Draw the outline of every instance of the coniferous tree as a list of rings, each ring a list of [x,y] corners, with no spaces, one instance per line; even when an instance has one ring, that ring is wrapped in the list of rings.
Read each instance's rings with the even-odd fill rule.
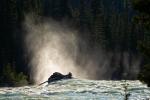
[[[150,51],[149,53],[150,49],[150,0],[134,0],[133,3],[133,5],[134,9],[138,11],[138,16],[135,17],[135,19],[137,22],[137,24],[141,24],[144,28],[145,29],[144,34],[144,39],[140,41],[139,45],[139,49],[142,53],[144,57],[144,66],[141,70],[140,74],[139,75],[139,79],[142,81],[146,82],[148,85],[149,87],[150,85]]]
[[[104,14],[103,10],[104,12],[103,8],[103,4],[102,0],[93,0],[91,6],[92,4],[92,11],[94,19],[93,17],[93,23],[92,34],[95,41],[95,43],[94,43],[96,48],[100,48],[101,47],[105,49],[105,45],[106,41],[104,27]]]

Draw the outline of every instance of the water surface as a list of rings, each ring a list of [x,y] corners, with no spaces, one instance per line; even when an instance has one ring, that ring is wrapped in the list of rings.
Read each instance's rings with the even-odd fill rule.
[[[9,100],[18,100],[22,99],[29,100],[53,100],[124,100],[127,95],[129,100],[150,100],[150,88],[138,81],[107,81],[103,80],[99,81],[88,80],[70,79],[72,80],[65,80],[54,82],[48,85],[49,84],[45,84],[40,86],[37,85],[33,86],[28,86],[12,88],[0,88],[0,100],[4,99]]]

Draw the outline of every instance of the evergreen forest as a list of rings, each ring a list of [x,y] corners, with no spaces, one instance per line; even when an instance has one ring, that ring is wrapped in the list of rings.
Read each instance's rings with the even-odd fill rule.
[[[1,0],[0,3],[0,86],[20,86],[29,84],[33,84],[30,78],[30,74],[29,63],[28,59],[25,59],[25,48],[23,44],[23,40],[26,30],[24,30],[23,23],[27,14],[31,14],[36,17],[43,18],[50,18],[53,20],[60,22],[64,21],[68,22],[68,26],[78,31],[78,36],[87,43],[88,46],[86,47],[87,51],[80,45],[79,51],[82,53],[88,53],[97,52],[101,50],[111,53],[110,64],[111,67],[116,67],[111,78],[113,80],[120,80],[125,79],[134,80],[138,79],[150,85],[150,0]],[[140,58],[140,63],[137,69],[139,69],[137,73],[132,67],[134,62],[136,58]],[[125,57],[127,58],[128,66],[128,70],[125,69]],[[119,55],[119,60],[115,59]],[[137,74],[138,75],[133,75],[133,72]]]

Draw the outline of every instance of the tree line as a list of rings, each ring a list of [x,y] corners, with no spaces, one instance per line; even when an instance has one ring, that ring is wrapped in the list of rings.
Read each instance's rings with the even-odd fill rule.
[[[56,21],[60,21],[67,20],[70,26],[78,30],[79,30],[79,37],[85,41],[88,45],[88,52],[91,52],[95,50],[98,51],[102,49],[113,54],[111,62],[112,62],[112,66],[116,67],[116,71],[114,71],[114,76],[113,74],[112,79],[123,79],[131,75],[132,71],[131,73],[126,72],[126,76],[124,75],[125,71],[124,63],[124,53],[127,52],[128,56],[129,67],[131,67],[133,59],[142,54],[142,58],[143,60],[140,66],[141,71],[140,76],[139,74],[140,79],[146,79],[147,81],[148,76],[141,76],[146,72],[143,70],[143,66],[148,66],[149,57],[149,9],[148,11],[149,4],[149,0],[144,0],[143,2],[140,0],[96,0],[75,0],[77,1],[71,0],[1,0],[0,7],[0,51],[0,82],[6,83],[8,82],[13,84],[12,80],[15,81],[21,80],[30,81],[29,76],[28,62],[24,58],[23,34],[26,33],[22,26],[22,24],[25,18],[26,14],[31,13],[38,16],[49,17]],[[119,59],[118,66],[114,63],[118,54],[119,51],[120,61]],[[8,74],[7,70],[12,70],[10,74],[14,74],[14,78],[10,77],[11,75]],[[80,51],[85,52],[81,45]],[[128,79],[136,79],[136,77],[131,77]],[[144,67],[145,70],[150,67]],[[17,77],[19,73],[21,78]],[[146,11],[144,6],[147,6]]]

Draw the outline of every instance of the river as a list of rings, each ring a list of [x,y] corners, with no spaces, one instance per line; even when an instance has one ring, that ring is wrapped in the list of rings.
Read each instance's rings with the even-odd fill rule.
[[[95,80],[75,79],[72,79],[68,80],[64,80],[55,82],[48,84],[44,84],[40,86],[36,85],[31,86],[15,87],[8,87],[0,88],[0,100],[44,100],[150,100],[150,88],[149,88],[144,84],[137,80],[138,81],[124,81],[126,80],[118,81]]]

